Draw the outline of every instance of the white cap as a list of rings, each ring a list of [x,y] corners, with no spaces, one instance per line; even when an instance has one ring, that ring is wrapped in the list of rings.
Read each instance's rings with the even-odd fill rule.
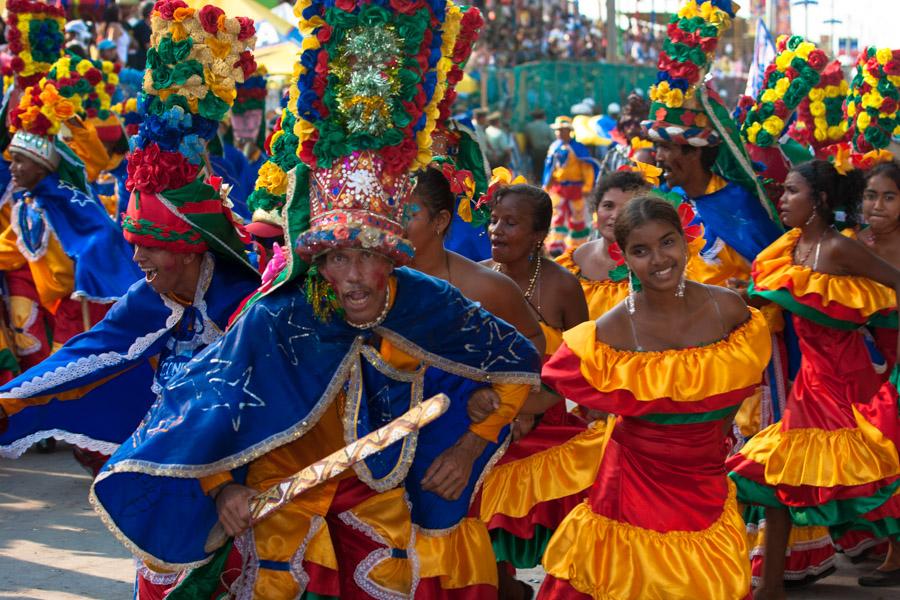
[[[616,102],[611,102],[607,107],[607,115],[616,115],[621,113],[621,108],[620,104]]]

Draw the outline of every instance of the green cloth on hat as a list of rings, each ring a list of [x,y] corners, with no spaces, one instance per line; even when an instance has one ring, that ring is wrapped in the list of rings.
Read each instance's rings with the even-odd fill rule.
[[[216,254],[239,263],[256,271],[246,256],[245,245],[238,236],[233,223],[227,218],[223,212],[206,212],[198,213],[186,212],[181,209],[191,204],[213,200],[221,202],[219,193],[215,188],[198,179],[193,182],[178,189],[161,192],[160,196],[172,204],[178,211],[178,216],[186,221],[199,232],[211,250]]]

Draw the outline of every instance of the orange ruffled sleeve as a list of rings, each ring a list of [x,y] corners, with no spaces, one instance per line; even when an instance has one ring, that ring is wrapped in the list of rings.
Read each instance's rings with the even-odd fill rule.
[[[792,229],[760,253],[753,265],[753,283],[755,291],[762,292],[784,290],[789,292],[798,302],[838,319],[858,321],[863,322],[875,314],[895,309],[897,305],[895,291],[866,278],[819,273],[807,267],[794,265],[792,254],[800,235],[800,229]]]
[[[544,367],[541,378],[558,392],[585,406],[618,414],[635,416],[653,413],[697,413],[713,411],[738,404],[758,386],[771,354],[771,338],[764,318],[760,312],[751,308],[751,318],[720,341],[703,347],[657,352],[638,352],[618,350],[596,340],[596,323],[586,322],[564,333],[564,345]]]

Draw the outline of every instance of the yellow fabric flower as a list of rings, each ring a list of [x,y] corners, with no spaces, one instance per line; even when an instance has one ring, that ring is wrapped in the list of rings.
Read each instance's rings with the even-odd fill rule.
[[[783,53],[779,54],[776,58],[776,64],[777,68],[781,71],[785,71],[789,68],[794,57],[794,52],[786,49]],[[782,78],[779,82],[784,80]]]
[[[778,93],[773,89],[768,89],[763,92],[761,97],[761,101],[765,103],[774,103],[778,98]]]
[[[832,140],[839,140],[846,132],[839,126],[829,126],[827,132],[827,139]]]
[[[869,93],[865,94],[862,99],[862,108],[872,108],[879,109],[881,106],[884,100],[883,96],[875,89],[872,89]]]
[[[856,116],[857,112],[856,103],[850,100],[847,101],[846,109],[847,115],[852,118]]]
[[[698,13],[698,7],[695,0],[690,0],[685,3],[677,13],[680,18],[694,18]]]
[[[881,48],[876,51],[876,59],[880,65],[884,65],[892,60],[892,50],[889,48]]]
[[[820,88],[814,88],[809,92],[808,96],[811,102],[821,102],[825,99],[827,92],[827,88],[824,90]],[[833,87],[832,85],[828,87]]]
[[[796,55],[797,56],[805,61],[808,60],[809,54],[815,49],[815,45],[807,41],[804,41],[799,45],[795,51]]]
[[[314,50],[320,48],[321,45],[317,37],[313,36],[304,37],[301,44],[301,51]]]
[[[867,111],[862,111],[858,114],[856,122],[857,128],[861,131],[865,130],[869,126],[871,122],[871,118]]]
[[[783,77],[776,82],[775,89],[778,94],[779,98],[784,96],[790,85],[790,82],[787,77]]]
[[[676,88],[669,91],[664,101],[666,105],[672,108],[679,108],[683,106],[684,98],[683,93],[681,89]]]
[[[282,195],[287,193],[287,176],[285,172],[273,162],[266,161],[259,170],[256,186],[257,189],[264,188],[271,193],[275,195]]]
[[[313,124],[305,119],[298,117],[296,120],[293,131],[300,141],[298,145],[310,139],[317,130]]]
[[[86,60],[80,60],[76,66],[76,70],[79,74],[83,76],[89,70],[93,67],[92,63]]]
[[[173,21],[180,23],[184,21],[193,17],[195,13],[195,9],[188,7],[179,7],[174,10],[173,15]]]
[[[766,119],[763,124],[763,129],[774,137],[779,136],[784,128],[784,121],[780,118],[774,115]]]
[[[825,115],[826,109],[824,102],[820,101],[815,101],[810,103],[809,109],[811,114],[815,117],[819,117]]]

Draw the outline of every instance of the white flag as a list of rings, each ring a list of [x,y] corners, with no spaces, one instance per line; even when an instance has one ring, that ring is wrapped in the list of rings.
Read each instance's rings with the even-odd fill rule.
[[[776,51],[774,42],[768,30],[763,21],[760,17],[757,22],[753,59],[749,68],[745,94],[755,99],[762,88],[764,77],[766,67],[775,59]]]

